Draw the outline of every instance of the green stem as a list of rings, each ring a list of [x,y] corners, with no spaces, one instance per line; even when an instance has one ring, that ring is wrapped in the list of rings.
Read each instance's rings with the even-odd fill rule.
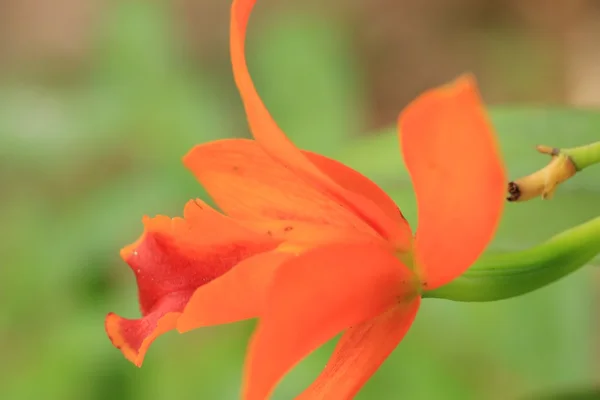
[[[587,145],[568,149],[561,149],[560,152],[565,154],[570,157],[577,170],[579,171],[587,167],[595,164],[600,163],[600,141],[593,143]]]
[[[557,235],[541,245],[522,251],[496,255],[484,255],[463,275],[446,285],[432,291],[424,292],[423,297],[445,299],[466,302],[482,302],[506,299],[528,293],[543,287],[560,279],[584,266],[600,252],[600,216],[588,222]]]

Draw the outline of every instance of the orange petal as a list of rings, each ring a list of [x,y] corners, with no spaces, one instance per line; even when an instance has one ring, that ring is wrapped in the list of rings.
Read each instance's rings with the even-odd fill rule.
[[[241,221],[244,225],[258,232],[264,232],[276,239],[283,242],[277,249],[298,254],[307,250],[307,249],[334,243],[372,244],[387,247],[392,251],[396,250],[391,245],[380,237],[369,234],[364,234],[347,228],[316,223],[292,221],[286,220],[251,220],[247,221]]]
[[[255,88],[246,64],[245,53],[245,41],[247,24],[256,0],[234,0],[231,11],[231,23],[230,40],[231,54],[234,77],[245,108],[250,129],[254,137],[271,157],[311,185],[326,193],[330,198],[343,205],[360,217],[384,237],[403,248],[408,248],[410,243],[406,221],[400,226],[367,198],[344,188],[338,184],[316,166],[288,139],[275,122],[262,101]]]
[[[197,289],[187,304],[181,316],[177,322],[177,328],[181,333],[204,326],[224,324],[257,317],[261,314],[264,307],[265,294],[274,272],[285,261],[295,256],[293,254],[275,251],[259,254],[243,261],[219,278]]]
[[[338,184],[342,187],[355,193],[361,194],[372,201],[376,205],[392,220],[400,227],[406,230],[406,235],[412,236],[408,223],[395,203],[382,188],[365,176],[345,165],[337,161],[315,153],[302,151],[309,160]]]
[[[343,334],[324,370],[320,375],[296,400],[339,399],[352,399],[397,346],[408,331],[413,322],[420,305],[420,296],[410,302],[399,304],[377,317],[361,324],[350,328]]]
[[[503,165],[493,130],[488,120],[473,77],[465,75],[450,85],[424,93],[405,109],[399,118],[400,137],[405,163],[412,178],[418,205],[418,226],[415,245],[417,261],[423,275],[425,289],[432,289],[447,283],[460,275],[476,260],[493,237],[502,213],[507,182]]]
[[[155,337],[167,330],[174,328],[173,315],[178,315],[196,289],[221,276],[241,261],[254,255],[273,250],[282,242],[265,234],[258,233],[217,212],[199,200],[189,202],[184,209],[184,218],[171,218],[164,216],[144,219],[145,231],[139,240],[121,251],[122,257],[130,266],[136,277],[142,318],[137,320],[126,320],[114,315],[109,315],[106,322],[107,330],[114,344],[122,350],[127,358],[137,363],[141,363],[143,353]],[[168,318],[166,322],[162,318]]]
[[[311,250],[283,264],[276,272],[266,300],[266,308],[250,345],[245,372],[243,399],[248,400],[265,400],[285,373],[308,354],[345,329],[375,317],[405,297],[414,289],[411,282],[411,273],[387,249],[370,245],[337,244]]]
[[[264,152],[263,148],[254,141],[242,139],[226,139],[199,145],[192,149],[184,159],[184,163],[194,174],[222,210],[231,217],[242,219],[259,220],[279,220],[308,222],[319,225],[331,225],[376,235],[372,228],[353,213],[343,206],[333,201],[317,188],[307,184],[287,169],[282,167]]]

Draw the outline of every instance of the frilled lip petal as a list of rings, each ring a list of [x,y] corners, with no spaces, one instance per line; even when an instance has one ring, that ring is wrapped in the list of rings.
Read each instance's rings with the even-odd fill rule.
[[[418,225],[415,242],[416,260],[426,289],[434,289],[449,282],[463,273],[479,256],[493,237],[502,213],[507,182],[504,167],[494,133],[483,106],[473,77],[465,74],[450,85],[425,92],[409,105],[401,114],[399,120],[399,133],[404,160],[413,182],[418,206]]]
[[[248,353],[244,379],[243,399],[248,400],[262,400],[267,399],[279,380],[298,362],[315,349],[349,327],[363,322],[377,316],[414,292],[410,271],[399,262],[388,249],[371,245],[334,244],[313,249],[285,263],[276,271],[266,298],[266,305],[250,345]]]
[[[176,293],[165,297],[152,312],[150,312],[140,319],[125,319],[113,313],[109,313],[105,320],[105,328],[108,336],[114,346],[120,350],[126,358],[140,368],[151,343],[159,336],[175,328],[176,323],[181,313],[173,310],[181,310],[192,292]]]
[[[316,188],[335,202],[342,205],[356,215],[379,234],[401,249],[409,249],[411,241],[411,234],[407,223],[397,209],[393,211],[390,207],[380,208],[369,194],[354,190],[367,186],[361,183],[355,185],[348,181],[344,184],[336,183],[336,178],[329,175],[328,165],[315,165],[315,160],[298,149],[285,135],[269,113],[256,90],[247,67],[245,55],[245,40],[248,21],[256,0],[234,0],[231,11],[230,42],[231,56],[234,78],[244,104],[250,129],[255,139],[270,157],[312,187]],[[357,173],[352,179],[360,179]]]
[[[188,203],[184,211],[184,218],[171,218],[163,216],[152,218],[144,218],[145,231],[135,243],[123,249],[121,254],[136,276],[142,318],[131,320],[122,318],[114,314],[108,314],[105,325],[107,332],[114,345],[122,350],[126,357],[137,365],[141,364],[145,352],[152,341],[161,334],[176,327],[177,319],[190,298],[197,289],[225,274],[238,264],[257,255],[271,252],[282,242],[266,234],[262,234],[243,226],[236,221],[219,213],[197,199]],[[231,313],[221,319],[235,319],[236,315]]]

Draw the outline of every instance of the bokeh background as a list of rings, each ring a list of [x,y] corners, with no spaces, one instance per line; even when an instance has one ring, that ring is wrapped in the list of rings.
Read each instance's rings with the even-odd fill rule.
[[[77,399],[104,400],[237,399],[244,353],[253,322],[199,330],[185,335],[167,334],[154,343],[141,370],[128,363],[104,335],[103,320],[109,310],[131,318],[138,315],[134,277],[117,253],[140,234],[142,214],[179,215],[186,200],[206,195],[179,160],[196,143],[224,137],[248,135],[242,108],[232,80],[228,56],[228,0],[132,1],[86,0],[2,0],[0,10],[0,399]],[[421,91],[447,81],[468,70],[477,75],[500,139],[511,177],[529,173],[548,161],[531,149],[537,143],[560,146],[583,144],[600,138],[600,66],[600,3],[595,0],[364,0],[290,1],[259,0],[249,33],[248,58],[257,86],[276,119],[299,145],[344,160],[383,185],[415,224],[415,208],[409,180],[398,153],[392,126],[400,109]],[[491,304],[464,304],[427,300],[410,334],[359,395],[358,399],[521,399],[600,398],[592,389],[600,383],[600,268],[589,266],[556,284],[520,298]],[[553,201],[510,205],[490,251],[510,251],[533,245],[597,215],[600,209],[600,170],[589,169],[562,187]],[[273,399],[292,399],[321,369],[333,344],[326,345],[298,366],[279,387]],[[565,106],[584,106],[585,111],[571,111]]]

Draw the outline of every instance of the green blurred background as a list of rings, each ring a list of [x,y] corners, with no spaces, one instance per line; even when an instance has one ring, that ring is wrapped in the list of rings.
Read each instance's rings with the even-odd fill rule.
[[[0,260],[0,399],[145,399],[237,399],[244,353],[252,322],[163,336],[153,345],[141,370],[132,365],[109,343],[102,325],[109,310],[130,317],[138,316],[134,278],[117,251],[140,235],[142,214],[179,215],[186,200],[206,195],[179,160],[195,143],[225,137],[248,135],[241,104],[232,81],[227,46],[229,1],[223,0],[139,1],[64,0],[7,0],[0,3]],[[600,103],[599,63],[600,9],[598,1],[440,0],[408,1],[288,1],[260,0],[250,27],[248,58],[258,88],[279,123],[299,145],[337,158],[353,166],[383,185],[415,224],[415,204],[391,126],[402,107],[424,89],[446,82],[467,69],[477,73],[485,99],[493,105],[491,113],[512,178],[529,173],[548,161],[531,149],[538,143],[559,146],[580,145],[600,138],[600,114],[592,110]],[[590,392],[600,378],[600,269],[590,266],[554,285],[524,297],[491,304],[461,304],[435,300],[426,301],[409,336],[361,392],[358,399],[539,399],[580,392],[596,400],[600,395]],[[490,252],[525,248],[597,215],[600,208],[600,171],[592,168],[561,187],[553,201],[510,204]],[[277,389],[274,399],[292,399],[321,369],[333,344],[327,345],[298,366]],[[587,106],[589,111],[569,111],[565,105]]]

